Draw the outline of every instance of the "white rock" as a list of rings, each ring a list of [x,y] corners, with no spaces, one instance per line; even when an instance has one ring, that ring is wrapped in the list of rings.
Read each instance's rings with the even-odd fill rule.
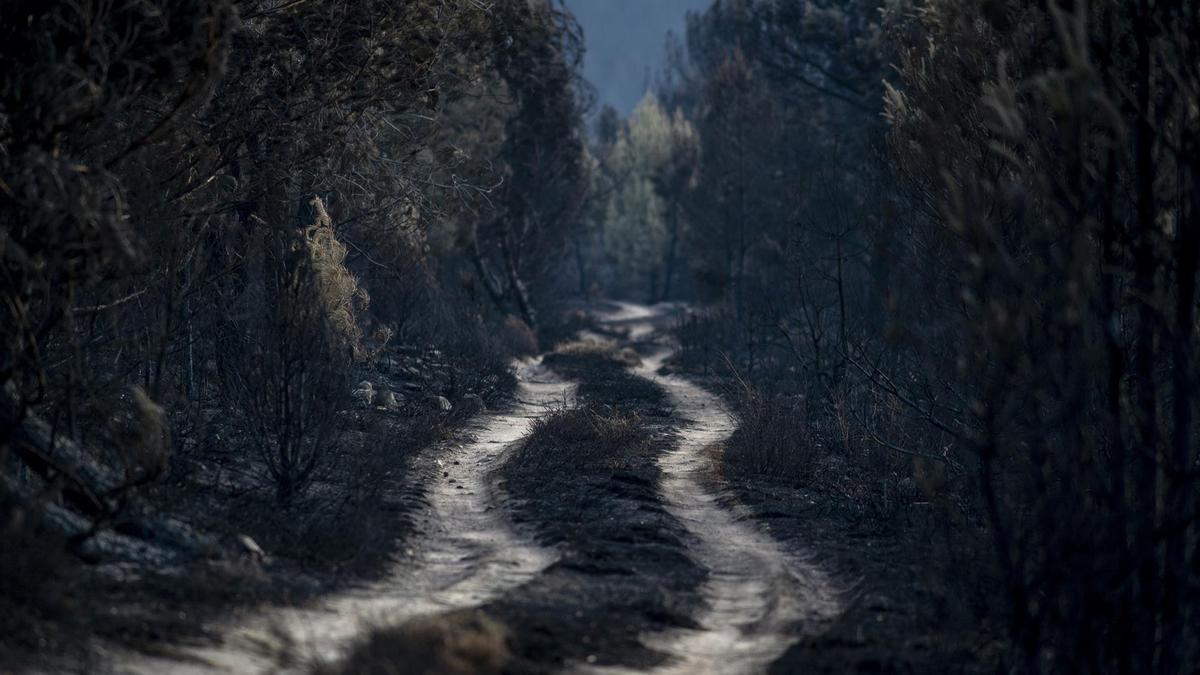
[[[242,549],[245,556],[259,562],[263,562],[266,558],[265,551],[247,534],[238,535],[237,540]]]

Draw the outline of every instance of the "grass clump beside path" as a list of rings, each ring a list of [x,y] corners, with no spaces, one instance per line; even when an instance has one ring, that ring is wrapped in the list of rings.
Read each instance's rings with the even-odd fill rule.
[[[411,674],[448,675],[500,675],[512,659],[507,632],[503,626],[483,612],[475,610],[464,610],[436,617],[417,619],[398,626],[380,629],[370,633],[352,649],[349,659],[332,666],[318,666],[313,675],[407,675]]]

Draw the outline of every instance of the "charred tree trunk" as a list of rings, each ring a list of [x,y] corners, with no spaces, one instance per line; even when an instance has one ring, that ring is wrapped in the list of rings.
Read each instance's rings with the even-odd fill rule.
[[[505,293],[499,282],[492,273],[485,257],[480,248],[477,235],[472,237],[471,250],[471,258],[482,285],[495,306],[503,312],[505,309],[504,299]]]
[[[1163,587],[1163,648],[1161,670],[1165,673],[1183,673],[1186,666],[1184,634],[1183,600],[1188,585],[1187,544],[1192,526],[1174,527],[1174,523],[1187,521],[1194,509],[1192,472],[1194,465],[1192,454],[1193,400],[1193,346],[1195,334],[1195,300],[1197,265],[1200,249],[1200,175],[1194,174],[1190,182],[1190,203],[1186,204],[1187,217],[1181,218],[1175,241],[1174,259],[1176,272],[1174,326],[1172,338],[1172,438],[1165,507],[1172,522],[1167,530]]]
[[[664,267],[664,275],[662,291],[659,300],[667,301],[671,295],[673,278],[676,261],[679,236],[679,196],[673,195],[670,210],[670,232]]]
[[[509,233],[507,229],[500,241],[501,253],[503,258],[510,289],[523,319],[532,331],[536,334],[538,330],[538,323],[535,309],[532,303],[527,286],[519,273],[518,264],[514,247],[509,242]]]
[[[1157,281],[1155,176],[1154,156],[1155,131],[1152,125],[1152,60],[1150,40],[1151,21],[1149,0],[1140,0],[1136,12],[1136,125],[1134,158],[1137,240],[1134,252],[1134,285],[1138,294],[1138,303],[1135,356],[1136,437],[1139,447],[1132,466],[1136,518],[1134,550],[1138,560],[1136,576],[1138,599],[1134,624],[1140,627],[1137,632],[1133,668],[1139,672],[1153,672],[1158,621],[1157,600],[1159,596],[1158,547],[1154,534],[1157,520],[1158,474],[1158,398],[1155,377],[1157,326],[1155,303]]]

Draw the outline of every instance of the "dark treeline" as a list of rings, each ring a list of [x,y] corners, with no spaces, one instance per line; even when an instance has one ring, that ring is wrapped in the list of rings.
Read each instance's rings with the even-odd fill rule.
[[[599,115],[594,143],[600,169],[581,240],[602,277],[606,259],[618,263],[606,283],[649,300],[695,297],[708,306],[681,321],[685,367],[735,374],[744,384],[743,429],[754,441],[726,461],[819,483],[825,454],[859,465],[875,499],[932,504],[958,550],[945,571],[977,611],[970,622],[1003,612],[1018,670],[1056,672],[1187,672],[1196,665],[1200,551],[1197,524],[1196,266],[1200,247],[1200,52],[1200,5],[1190,2],[876,1],[720,0],[691,19],[658,90],[625,122],[610,110]]]
[[[415,350],[449,363],[454,376],[431,390],[435,407],[504,393],[509,358],[562,338],[561,301],[567,295],[689,301],[676,329],[682,348],[674,368],[727,378],[743,425],[726,453],[727,467],[818,484],[832,480],[891,527],[906,528],[897,514],[919,504],[945,546],[928,564],[962,599],[962,621],[1000,620],[1006,668],[1016,672],[1190,673],[1200,661],[1200,560],[1196,287],[1200,232],[1200,5],[1192,0],[714,0],[668,48],[670,67],[628,120],[605,108],[585,135],[588,93],[577,77],[584,39],[572,16],[551,0],[217,0],[78,3],[7,0],[0,16],[0,536],[22,543],[27,528],[51,529],[79,555],[96,556],[88,542],[143,510],[142,499],[173,505],[162,485],[202,452],[250,458],[258,491],[283,510],[302,499],[339,459],[355,397],[408,410],[359,386]],[[0,582],[6,602],[32,603],[21,583]],[[3,543],[0,564],[18,568],[18,547]]]

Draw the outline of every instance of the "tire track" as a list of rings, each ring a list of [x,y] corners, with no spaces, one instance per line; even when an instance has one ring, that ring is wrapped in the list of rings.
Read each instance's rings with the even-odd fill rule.
[[[751,524],[748,518],[723,506],[710,478],[714,462],[706,451],[729,438],[737,424],[720,399],[684,378],[657,373],[672,351],[662,348],[633,372],[662,387],[672,400],[681,423],[678,447],[659,458],[662,475],[659,488],[668,511],[686,527],[695,540],[691,555],[710,575],[700,590],[706,608],[697,618],[698,629],[675,629],[642,637],[645,645],[672,657],[651,673],[761,673],[803,634],[804,625],[824,622],[840,612],[838,595],[826,573],[784,550],[778,542]],[[624,304],[619,311],[603,318],[628,326],[632,336],[647,336],[652,330],[652,311]]]
[[[510,448],[527,433],[530,422],[566,404],[575,387],[552,374],[537,361],[518,365],[516,403],[508,411],[482,413],[464,432],[475,440],[441,447],[424,462],[425,475],[416,477],[427,485],[428,506],[421,517],[421,536],[410,544],[391,578],[344,592],[303,608],[274,610],[224,627],[221,645],[186,648],[166,658],[138,659],[111,672],[144,675],[163,673],[258,673],[301,672],[314,660],[329,662],[340,657],[348,643],[374,626],[398,624],[413,618],[481,605],[528,581],[557,560],[557,555],[513,529],[496,498],[492,473],[502,465]]]

